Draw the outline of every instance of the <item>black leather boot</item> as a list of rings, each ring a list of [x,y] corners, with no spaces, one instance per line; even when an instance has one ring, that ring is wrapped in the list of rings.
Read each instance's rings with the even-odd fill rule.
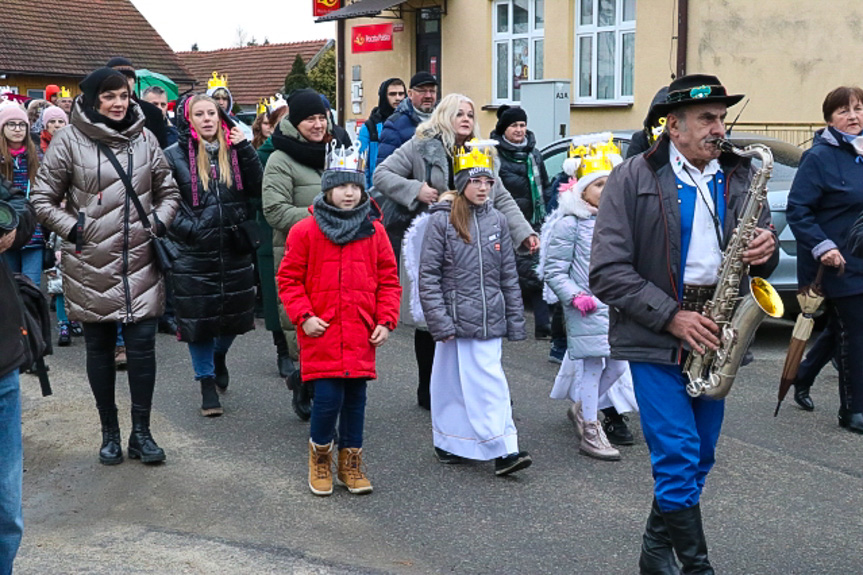
[[[673,547],[682,565],[682,574],[687,575],[714,575],[714,571],[708,560],[708,552],[702,524],[700,505],[671,512],[662,513]]]
[[[814,411],[814,403],[810,396],[810,386],[805,386],[794,383],[795,391],[793,397],[796,404],[802,409],[806,411]]]
[[[214,355],[215,377],[215,384],[218,392],[223,393],[227,390],[230,379],[228,370],[226,366],[226,354],[216,353]]]
[[[99,462],[105,465],[115,465],[123,462],[124,459],[122,451],[120,430],[118,420],[118,412],[116,406],[109,408],[100,408],[99,411],[102,429],[102,444],[99,453]]]
[[[292,406],[297,416],[303,421],[309,421],[311,416],[311,412],[312,384],[298,382],[295,386],[293,390]]]
[[[220,402],[218,393],[216,390],[217,386],[216,379],[212,377],[200,379],[201,394],[202,396],[201,415],[207,417],[212,417],[221,416],[224,412]]]
[[[654,499],[651,511],[646,524],[639,562],[639,575],[679,575],[680,571],[674,558],[674,552],[665,522],[658,507],[656,500]]]
[[[150,408],[132,405],[132,422],[133,426],[128,445],[128,454],[130,459],[139,459],[144,463],[159,463],[165,461],[166,458],[164,450],[157,445],[150,432]]]

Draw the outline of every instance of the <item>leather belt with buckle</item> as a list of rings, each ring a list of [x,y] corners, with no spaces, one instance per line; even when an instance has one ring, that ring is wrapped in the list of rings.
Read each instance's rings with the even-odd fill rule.
[[[684,284],[682,298],[680,306],[682,310],[699,312],[702,312],[706,301],[712,298],[716,288],[715,284],[706,286],[698,285]]]

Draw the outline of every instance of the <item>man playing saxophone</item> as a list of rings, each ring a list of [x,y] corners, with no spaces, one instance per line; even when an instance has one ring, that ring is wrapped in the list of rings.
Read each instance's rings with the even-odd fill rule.
[[[700,494],[712,465],[724,412],[724,401],[691,396],[685,391],[688,381],[681,368],[690,350],[716,350],[720,343],[718,325],[701,314],[705,302],[714,295],[724,250],[744,210],[753,174],[750,158],[720,152],[714,141],[725,137],[726,108],[739,102],[744,96],[729,95],[716,76],[690,75],[674,80],[658,114],[667,116],[666,131],[650,149],[618,166],[608,179],[597,217],[591,257],[590,288],[596,296],[610,307],[610,331],[611,357],[630,361],[643,432],[650,451],[654,482],[654,500],[644,533],[639,567],[642,574],[679,574],[674,555],[675,551],[685,573],[712,574],[701,521]],[[740,258],[754,276],[768,277],[778,262],[777,241],[771,226],[769,208],[761,210],[756,232]]]

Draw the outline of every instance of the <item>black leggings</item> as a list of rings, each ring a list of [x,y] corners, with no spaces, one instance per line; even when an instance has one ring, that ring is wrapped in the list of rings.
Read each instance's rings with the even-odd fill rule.
[[[136,323],[122,325],[127,357],[129,387],[133,406],[149,409],[151,407],[156,375],[155,346],[155,338],[157,327],[157,319],[153,318]],[[116,377],[115,354],[117,331],[117,324],[113,322],[105,323],[83,323],[83,327],[86,347],[86,366],[90,386],[99,409],[111,409],[115,407],[115,385]]]

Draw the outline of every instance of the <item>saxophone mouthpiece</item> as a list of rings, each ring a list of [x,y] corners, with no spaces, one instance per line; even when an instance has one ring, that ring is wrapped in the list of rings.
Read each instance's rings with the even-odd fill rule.
[[[733,153],[734,146],[728,140],[721,138],[715,137],[717,138],[707,138],[706,142],[714,145],[718,148],[723,152],[729,153]]]

